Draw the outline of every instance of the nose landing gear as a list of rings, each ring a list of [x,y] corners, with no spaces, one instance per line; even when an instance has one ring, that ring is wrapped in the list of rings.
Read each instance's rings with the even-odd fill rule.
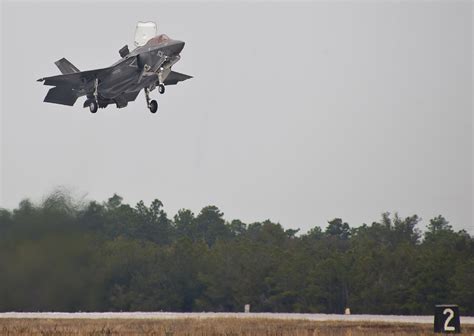
[[[158,90],[160,94],[164,94],[165,92],[165,85],[161,83],[158,85]]]

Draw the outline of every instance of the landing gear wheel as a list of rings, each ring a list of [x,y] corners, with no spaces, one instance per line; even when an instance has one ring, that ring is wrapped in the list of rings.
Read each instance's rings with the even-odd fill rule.
[[[165,85],[163,84],[159,84],[158,86],[158,90],[160,94],[164,94],[165,92]]]
[[[151,113],[156,113],[158,108],[158,104],[156,100],[152,100],[149,104],[149,109]]]
[[[96,113],[98,109],[98,105],[97,101],[93,100],[91,100],[89,106],[90,112],[92,113]]]

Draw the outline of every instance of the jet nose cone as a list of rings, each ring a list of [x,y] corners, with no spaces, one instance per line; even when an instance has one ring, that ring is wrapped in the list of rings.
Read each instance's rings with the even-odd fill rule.
[[[176,41],[176,42],[173,47],[173,51],[175,54],[179,54],[183,49],[185,45],[185,42],[180,41]]]

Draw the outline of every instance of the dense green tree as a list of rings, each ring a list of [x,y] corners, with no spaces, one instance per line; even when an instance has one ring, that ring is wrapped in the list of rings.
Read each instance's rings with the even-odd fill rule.
[[[191,210],[185,209],[180,209],[174,218],[174,223],[176,228],[176,232],[178,237],[186,237],[190,239],[194,242],[198,241],[200,236],[197,227],[197,225],[194,214]]]
[[[337,237],[341,239],[347,239],[351,236],[350,227],[348,223],[344,222],[339,218],[332,219],[334,220],[328,222],[328,225],[325,231],[326,235],[331,236]]]
[[[295,229],[287,229],[269,220],[247,224],[237,219],[228,222],[216,206],[205,206],[197,215],[183,208],[170,220],[158,198],[147,205],[141,201],[134,207],[126,204],[120,196],[115,194],[105,202],[77,201],[61,189],[36,203],[24,199],[14,210],[0,209],[0,311],[242,311],[244,304],[251,304],[252,311],[331,313],[342,313],[347,306],[355,313],[406,314],[432,314],[433,306],[440,303],[459,303],[462,314],[474,314],[474,238],[464,231],[455,232],[445,217],[438,216],[430,220],[423,235],[418,226],[421,219],[416,215],[405,217],[384,213],[379,221],[352,228],[339,217],[329,221],[324,231],[316,225],[304,235]]]
[[[219,239],[227,239],[231,237],[230,228],[226,224],[223,218],[223,213],[215,206],[207,206],[201,210],[201,211],[195,219],[196,230],[198,239],[201,239],[211,246]]]

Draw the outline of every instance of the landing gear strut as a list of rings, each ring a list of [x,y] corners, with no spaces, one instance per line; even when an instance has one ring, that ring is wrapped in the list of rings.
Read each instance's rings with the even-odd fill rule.
[[[151,113],[156,113],[158,108],[158,104],[156,100],[152,100],[150,101],[149,93],[149,89],[147,88],[145,88],[145,94],[147,105]]]
[[[91,113],[96,113],[98,109],[98,80],[96,77],[94,84],[94,98],[90,100],[89,107]]]

